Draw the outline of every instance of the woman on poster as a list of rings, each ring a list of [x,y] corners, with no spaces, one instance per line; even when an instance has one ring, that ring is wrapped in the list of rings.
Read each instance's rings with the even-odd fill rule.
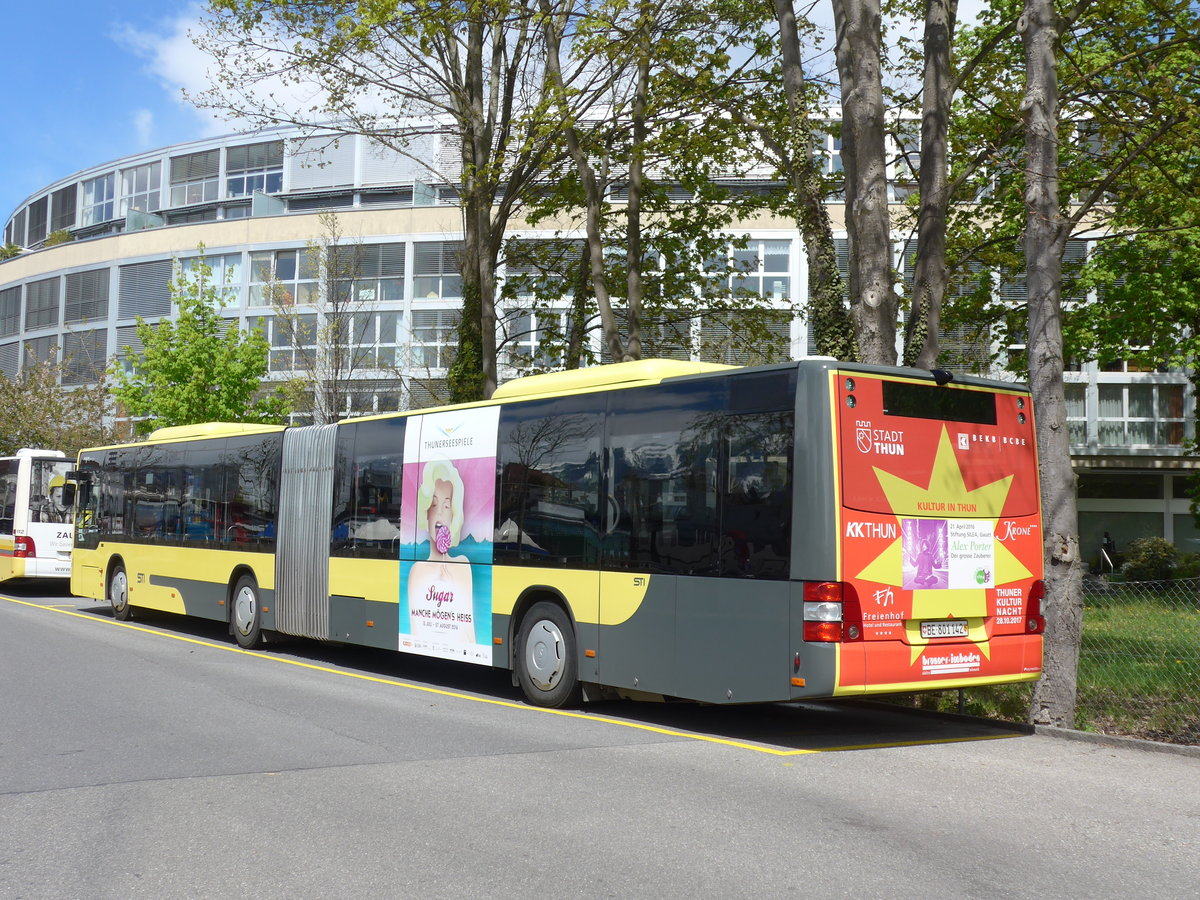
[[[430,547],[428,559],[413,564],[408,574],[408,602],[412,633],[429,638],[440,638],[449,643],[474,644],[472,568],[467,556],[452,554],[460,539],[464,520],[463,507],[464,485],[457,469],[450,460],[437,460],[425,464],[417,497],[417,508],[429,539]]]

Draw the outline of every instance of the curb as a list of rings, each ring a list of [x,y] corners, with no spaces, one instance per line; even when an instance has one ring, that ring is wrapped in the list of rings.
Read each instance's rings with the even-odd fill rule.
[[[919,710],[922,714],[979,725],[989,725],[1027,735],[1038,735],[1122,749],[1159,752],[1200,759],[1200,745],[1182,745],[1130,737],[1083,731],[1048,725],[1038,725],[1001,719],[993,719],[939,710]],[[907,709],[876,700],[865,699],[845,702],[887,709]]]
[[[1048,725],[1035,725],[1032,730],[1035,734],[1109,747],[1154,752],[1160,752],[1200,759],[1200,746],[1174,744],[1147,740],[1136,738],[1081,731]]]

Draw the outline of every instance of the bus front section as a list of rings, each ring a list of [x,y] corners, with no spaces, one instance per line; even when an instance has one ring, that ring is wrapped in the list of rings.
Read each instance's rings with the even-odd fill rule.
[[[836,643],[838,659],[834,695],[916,691],[1031,681],[1040,676],[1042,656],[1042,538],[1035,434],[1030,396],[1022,387],[979,379],[924,376],[911,372],[842,369],[829,372],[837,475],[838,581],[806,586],[805,639]]]

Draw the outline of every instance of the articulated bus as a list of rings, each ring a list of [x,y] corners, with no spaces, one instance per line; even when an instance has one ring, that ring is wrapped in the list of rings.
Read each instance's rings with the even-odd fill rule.
[[[11,579],[65,579],[69,577],[73,525],[65,477],[74,465],[60,450],[20,449],[13,457],[0,457],[0,581]]]
[[[509,670],[531,704],[558,707],[601,697],[672,698],[714,703],[775,702],[1033,681],[1042,670],[1042,543],[1033,416],[1028,390],[1008,383],[815,359],[750,369],[654,359],[530,377],[504,384],[488,402],[291,428],[221,424],[160,429],[145,443],[82,451],[71,590],[110,603],[118,620],[143,607],[227,622],[237,643],[249,649],[282,634],[384,648]]]

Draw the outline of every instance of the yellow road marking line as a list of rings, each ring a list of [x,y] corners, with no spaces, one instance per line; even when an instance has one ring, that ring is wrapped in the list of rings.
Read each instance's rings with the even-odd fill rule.
[[[509,701],[493,699],[320,665],[289,658],[144,627],[135,624],[103,618],[55,605],[33,603],[0,594],[0,599],[21,605],[76,617],[88,621],[112,625],[200,646],[249,656],[310,670],[446,697],[528,712],[540,713],[618,726],[671,737],[727,746],[779,757],[787,757],[823,753],[991,740],[1019,736],[1014,733],[968,737],[876,743],[815,749],[783,749],[669,729],[602,716],[565,710],[550,709]]]

